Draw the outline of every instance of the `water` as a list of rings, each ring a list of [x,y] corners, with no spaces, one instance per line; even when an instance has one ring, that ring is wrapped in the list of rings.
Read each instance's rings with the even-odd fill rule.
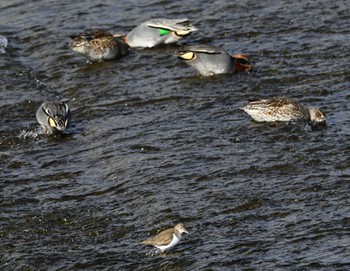
[[[349,119],[350,59],[349,49],[350,5],[348,1],[305,1],[301,4],[294,1],[186,1],[92,1],[86,2],[2,0],[0,4],[0,34],[6,37],[9,43],[5,54],[0,55],[1,108],[0,151],[1,170],[0,259],[1,270],[350,270],[350,215],[349,198],[350,162],[349,153],[350,123]],[[250,56],[255,66],[254,73],[203,78],[197,76],[194,70],[176,58],[177,45],[145,50],[135,50],[123,59],[90,65],[67,47],[68,36],[91,28],[104,28],[115,33],[127,33],[137,24],[154,17],[190,18],[199,30],[183,42],[189,44],[210,44],[223,47],[231,53],[244,53]],[[273,96],[287,96],[308,105],[321,107],[327,113],[328,125],[317,129],[289,124],[283,125],[254,123],[240,108],[248,101]],[[66,100],[73,112],[72,125],[67,135],[60,137],[39,136],[34,112],[44,100]],[[162,255],[154,255],[152,248],[138,244],[144,239],[181,221],[190,232],[174,249]]]

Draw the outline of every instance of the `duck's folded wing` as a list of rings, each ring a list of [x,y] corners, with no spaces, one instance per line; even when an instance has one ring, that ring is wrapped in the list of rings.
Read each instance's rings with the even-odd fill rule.
[[[207,45],[191,45],[189,46],[184,46],[181,50],[181,51],[186,52],[186,51],[198,53],[216,54],[226,53],[226,51],[221,48],[213,46]]]
[[[187,18],[183,18],[185,19],[153,19],[148,21],[147,24],[149,27],[166,29],[168,30],[177,32],[178,31],[187,31],[191,32],[197,30]]]

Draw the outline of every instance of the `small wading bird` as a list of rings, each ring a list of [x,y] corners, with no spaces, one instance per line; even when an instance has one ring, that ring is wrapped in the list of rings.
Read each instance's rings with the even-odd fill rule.
[[[281,122],[298,121],[296,120],[310,122],[315,124],[318,123],[325,123],[326,119],[326,114],[316,107],[306,107],[297,102],[287,98],[281,97],[283,98],[274,98],[255,101],[248,103],[245,107],[241,108],[257,122]]]
[[[205,76],[210,76],[218,74],[223,74],[240,72],[245,71],[251,71],[253,67],[252,63],[248,57],[242,54],[238,54],[231,56],[223,49],[218,47],[206,45],[194,45],[192,46],[184,46],[182,50],[177,53],[178,57],[183,60],[189,65],[196,69],[200,75]]]
[[[130,47],[125,43],[120,35],[114,35],[104,30],[92,30],[94,31],[84,33],[79,35],[70,36],[71,40],[69,44],[73,51],[77,52],[87,57],[92,61],[96,61],[109,60],[113,59],[120,58],[130,53]]]
[[[165,230],[161,232],[155,236],[148,239],[142,242],[141,243],[141,244],[152,245],[159,249],[162,253],[163,252],[167,249],[171,248],[178,244],[182,237],[182,233],[186,233],[189,234],[187,230],[185,229],[184,225],[180,223],[175,226],[175,227]]]
[[[38,109],[36,113],[36,117],[43,130],[43,132],[47,134],[58,133],[63,133],[69,126],[71,118],[71,112],[67,104],[63,102],[61,103],[55,102],[51,102],[47,101],[42,104]]]
[[[166,44],[175,43],[192,32],[197,30],[191,23],[188,19],[184,18],[185,19],[153,19],[146,21],[142,23],[136,27],[129,33],[125,37],[125,42],[131,47],[147,48],[151,48],[159,45]]]

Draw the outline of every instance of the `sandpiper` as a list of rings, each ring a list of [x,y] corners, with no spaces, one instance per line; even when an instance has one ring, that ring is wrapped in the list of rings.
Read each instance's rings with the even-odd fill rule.
[[[280,97],[282,98],[274,98],[255,101],[248,103],[245,107],[241,108],[252,117],[255,121],[260,122],[271,122],[282,121],[286,122],[299,120],[304,121],[315,123],[324,123],[326,120],[326,114],[316,107],[306,107],[297,102],[292,100],[288,98]]]
[[[155,236],[148,239],[142,242],[141,243],[141,244],[152,245],[159,249],[162,253],[163,252],[167,249],[171,248],[178,244],[181,239],[182,233],[186,232],[185,233],[189,234],[189,232],[187,231],[182,223],[180,223],[175,226],[175,227],[165,230],[161,232]]]

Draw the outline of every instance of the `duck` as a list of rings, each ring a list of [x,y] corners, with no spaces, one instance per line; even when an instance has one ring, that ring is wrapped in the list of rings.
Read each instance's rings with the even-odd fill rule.
[[[60,102],[46,101],[40,105],[36,112],[36,118],[42,128],[43,133],[46,134],[64,133],[65,130],[69,127],[71,120],[71,112],[69,106],[64,102]]]
[[[259,122],[281,122],[300,121],[304,121],[314,123],[314,124],[325,123],[326,119],[326,115],[320,108],[316,107],[307,107],[289,98],[283,97],[273,97],[275,98],[264,99],[250,102],[245,106],[242,109],[256,121]]]
[[[179,19],[166,19],[159,18],[155,19],[151,19],[144,22],[135,27],[135,28],[124,37],[125,42],[131,47],[144,48],[152,48],[160,45],[167,44],[176,43],[184,37],[197,30],[187,18]]]
[[[225,50],[219,47],[208,45],[186,45],[179,51],[177,53],[178,58],[184,61],[189,65],[196,69],[199,74],[203,76],[210,76],[220,74],[235,73],[237,72],[250,71],[253,69],[253,65],[250,59],[246,55],[242,54],[237,54],[233,56],[229,55]]]
[[[221,74],[235,73],[240,72],[247,71],[251,71],[253,67],[251,60],[247,56],[243,54],[237,54],[233,56],[229,55],[225,50],[219,47],[208,45],[189,45],[183,47],[177,54],[178,58],[184,61],[189,65],[196,69],[199,74],[203,76],[209,76]]]
[[[173,247],[179,243],[182,237],[182,234],[185,233],[189,234],[189,233],[185,228],[184,224],[180,223],[171,228],[170,228],[161,232],[155,236],[141,242],[141,244],[150,245],[154,246],[162,252]]]
[[[96,61],[109,60],[113,59],[120,58],[130,53],[130,46],[124,42],[122,37],[119,35],[114,35],[107,31],[102,29],[100,29],[87,32],[77,35],[70,36],[71,40],[69,44],[73,51],[77,52],[87,57],[91,61]]]

